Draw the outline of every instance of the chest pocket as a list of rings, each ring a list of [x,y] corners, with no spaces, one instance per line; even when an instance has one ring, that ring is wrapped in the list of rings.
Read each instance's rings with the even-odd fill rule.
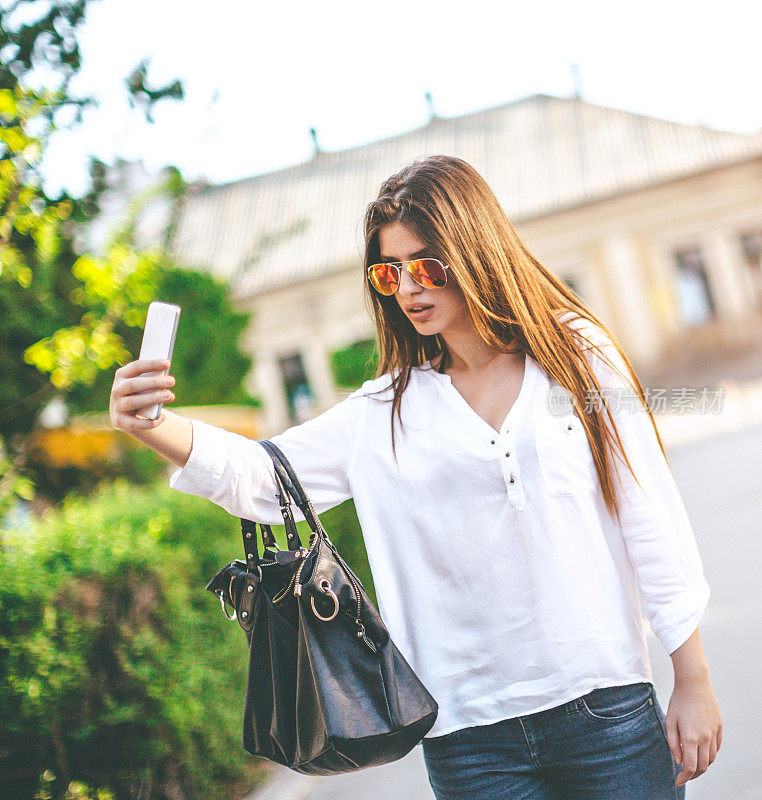
[[[598,481],[591,450],[581,420],[571,411],[560,415],[542,413],[536,421],[535,436],[536,452],[546,491],[549,495],[572,495],[582,493],[597,493]]]

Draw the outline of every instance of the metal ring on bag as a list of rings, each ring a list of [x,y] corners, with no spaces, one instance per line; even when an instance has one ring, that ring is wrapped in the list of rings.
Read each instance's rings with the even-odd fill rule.
[[[330,583],[326,579],[322,579],[320,583],[321,588],[325,591],[328,596],[332,597],[335,607],[333,613],[328,617],[322,617],[315,607],[314,597],[310,595],[310,600],[312,607],[312,609],[317,618],[323,621],[329,621],[336,617],[339,611],[339,604],[337,596],[330,587]]]
[[[234,608],[233,613],[231,617],[227,612],[225,602],[224,593],[220,590],[219,595],[221,604],[223,612],[229,620],[236,620],[236,612]]]

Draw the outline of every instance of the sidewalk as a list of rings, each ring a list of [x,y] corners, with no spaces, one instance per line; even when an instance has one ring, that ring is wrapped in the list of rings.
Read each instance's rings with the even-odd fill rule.
[[[280,765],[272,764],[272,773],[263,787],[256,790],[247,796],[244,800],[307,800],[317,782],[319,782],[322,776],[303,775]]]

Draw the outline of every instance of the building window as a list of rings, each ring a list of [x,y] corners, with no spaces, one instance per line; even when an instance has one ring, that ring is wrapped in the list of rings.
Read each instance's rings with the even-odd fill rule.
[[[301,355],[297,354],[279,360],[279,365],[284,384],[287,400],[289,417],[292,424],[298,424],[305,421],[313,416],[315,398],[306,375]]]
[[[746,267],[744,276],[748,291],[754,305],[758,308],[762,308],[762,228],[756,230],[742,233],[739,237]]]
[[[677,271],[677,293],[680,310],[683,321],[690,326],[700,325],[712,319],[716,314],[716,306],[708,280],[707,271],[702,252],[699,248],[691,248],[674,252]]]

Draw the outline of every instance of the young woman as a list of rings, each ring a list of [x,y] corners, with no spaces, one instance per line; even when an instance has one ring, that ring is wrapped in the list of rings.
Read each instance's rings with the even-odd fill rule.
[[[439,716],[422,745],[429,780],[437,798],[630,800],[684,797],[685,782],[705,772],[721,745],[722,722],[697,627],[710,597],[696,543],[641,385],[622,349],[592,311],[528,251],[482,176],[461,158],[435,156],[415,161],[385,182],[365,213],[365,284],[380,351],[379,375],[320,415],[271,437],[291,461],[319,513],[354,497],[382,615],[391,636],[439,704]],[[164,411],[157,422],[135,418],[135,408],[171,398],[172,378],[138,377],[157,365],[136,361],[117,370],[111,400],[112,422],[179,465],[169,483],[178,490],[208,498],[234,515],[282,525],[270,458],[258,443],[214,426]],[[640,602],[652,630],[674,662],[674,686],[666,717],[654,691]]]

